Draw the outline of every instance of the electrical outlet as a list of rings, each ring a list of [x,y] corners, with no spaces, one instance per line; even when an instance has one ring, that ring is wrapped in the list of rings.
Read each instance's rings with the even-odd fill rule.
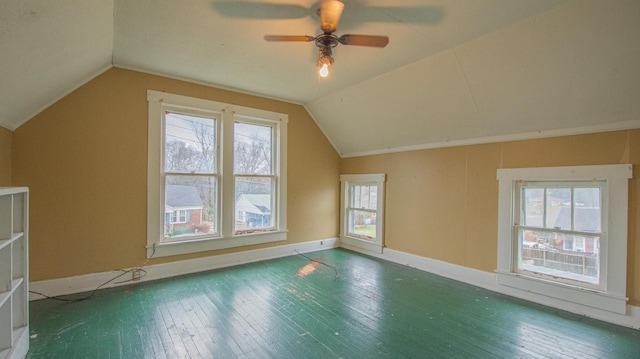
[[[137,280],[141,278],[141,269],[139,268],[135,268],[133,269],[132,270],[132,280]]]

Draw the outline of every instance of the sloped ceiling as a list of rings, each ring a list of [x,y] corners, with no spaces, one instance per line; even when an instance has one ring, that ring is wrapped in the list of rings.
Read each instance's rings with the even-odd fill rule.
[[[315,71],[316,47],[310,43],[267,43],[261,38],[265,34],[316,35],[320,33],[314,0],[229,1],[123,0],[21,0],[0,3],[0,69],[4,80],[0,85],[0,125],[13,130],[58,99],[111,66],[133,69],[303,104],[339,152],[345,156],[524,137],[640,127],[640,2],[635,0],[546,0],[524,1],[502,0],[344,0],[345,8],[337,33],[388,35],[391,43],[383,49],[339,45],[334,52],[335,62],[329,77],[321,80]]]
[[[21,0],[19,1],[0,1],[0,125],[13,130],[66,94],[100,73],[112,66],[113,36],[114,32],[113,17],[113,0]]]

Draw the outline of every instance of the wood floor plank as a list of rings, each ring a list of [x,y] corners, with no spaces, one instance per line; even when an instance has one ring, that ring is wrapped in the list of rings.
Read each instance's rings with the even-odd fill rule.
[[[31,302],[31,348],[28,358],[366,358],[640,358],[640,331],[621,327],[516,299],[403,266],[339,249],[332,249],[303,256],[299,255],[186,276],[99,291],[89,300],[72,303],[44,300]]]

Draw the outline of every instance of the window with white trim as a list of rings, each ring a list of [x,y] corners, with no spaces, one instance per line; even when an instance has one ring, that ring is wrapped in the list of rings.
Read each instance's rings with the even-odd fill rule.
[[[212,101],[149,90],[147,95],[149,104],[148,135],[148,237],[147,241],[148,255],[164,256],[286,240],[286,153],[287,115]]]
[[[628,180],[631,176],[631,165],[613,165],[507,169],[498,169],[499,191],[498,257],[497,283],[524,291],[526,295],[533,293],[565,301],[620,313],[626,312],[626,264],[628,197]]]
[[[385,174],[361,174],[357,175],[340,175],[341,185],[341,245],[348,248],[361,249],[378,253],[382,253],[383,241],[384,207],[384,190]]]

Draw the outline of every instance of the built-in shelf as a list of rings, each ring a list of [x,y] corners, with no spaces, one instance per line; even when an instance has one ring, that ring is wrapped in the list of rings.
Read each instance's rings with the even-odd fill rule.
[[[0,359],[8,359],[25,358],[29,347],[28,286],[28,189],[23,187],[0,188]]]

